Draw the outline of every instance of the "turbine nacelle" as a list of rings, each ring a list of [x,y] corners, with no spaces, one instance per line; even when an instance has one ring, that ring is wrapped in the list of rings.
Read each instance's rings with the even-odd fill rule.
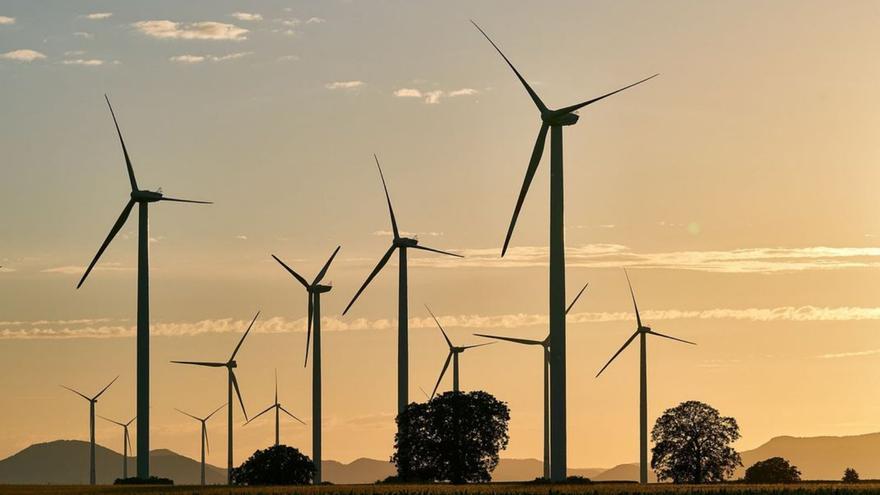
[[[130,193],[131,201],[142,202],[157,202],[163,200],[163,194],[157,191],[141,190],[135,190]]]
[[[418,239],[414,238],[400,237],[396,237],[393,242],[394,247],[414,247],[418,245]]]
[[[328,285],[316,284],[308,287],[307,291],[310,293],[324,293],[328,292],[332,289],[332,285]]]
[[[574,125],[579,119],[579,115],[573,112],[563,113],[556,111],[551,112],[543,113],[541,117],[543,122],[552,126],[567,126]]]
[[[232,361],[227,362],[225,366],[228,368],[237,368],[237,362],[234,360],[230,360]]]

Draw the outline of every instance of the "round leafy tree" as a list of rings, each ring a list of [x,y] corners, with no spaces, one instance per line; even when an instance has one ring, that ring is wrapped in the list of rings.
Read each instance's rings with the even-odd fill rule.
[[[425,403],[412,403],[397,417],[398,431],[395,440],[395,452],[391,459],[398,468],[398,480],[403,481],[448,481],[452,483],[488,482],[499,460],[499,451],[507,447],[509,412],[507,405],[486,392],[475,391],[467,393],[447,392]]]
[[[287,485],[308,484],[312,482],[315,471],[314,464],[310,458],[301,453],[298,449],[284,445],[279,445],[262,450],[258,450],[240,466],[232,469],[231,480],[233,485]]]
[[[687,401],[665,411],[655,424],[651,434],[653,444],[651,466],[656,473],[659,481],[671,480],[675,483],[696,483],[719,482],[733,475],[735,468],[742,465],[739,455],[730,445],[740,437],[738,425],[733,417],[722,417],[716,409],[704,403],[696,401]]]
[[[842,479],[843,483],[855,483],[859,481],[859,475],[857,471],[853,468],[849,467],[845,469]]]
[[[749,483],[792,483],[800,481],[800,472],[796,466],[791,465],[789,461],[781,457],[774,457],[758,462],[746,469],[744,480]]]

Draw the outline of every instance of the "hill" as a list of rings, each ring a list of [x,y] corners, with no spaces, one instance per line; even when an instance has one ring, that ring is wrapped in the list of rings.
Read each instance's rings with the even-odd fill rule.
[[[846,467],[852,467],[858,471],[862,479],[880,479],[880,432],[854,436],[842,436],[800,437],[784,436],[776,437],[755,449],[741,453],[744,468],[739,470],[737,477],[743,476],[745,469],[758,461],[777,456],[784,457],[800,469],[803,479],[824,480],[837,480],[841,478]]]

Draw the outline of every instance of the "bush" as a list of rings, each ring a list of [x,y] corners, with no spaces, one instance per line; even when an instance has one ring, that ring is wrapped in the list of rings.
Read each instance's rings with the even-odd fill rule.
[[[166,478],[162,478],[154,476],[145,479],[136,477],[123,478],[119,478],[114,481],[114,485],[174,485],[173,480]]]
[[[787,460],[781,457],[775,457],[757,462],[746,470],[744,480],[748,483],[794,483],[800,481],[800,471]]]
[[[849,467],[845,469],[842,479],[843,483],[855,483],[859,481],[859,473],[854,469]]]
[[[315,466],[310,458],[301,453],[298,449],[284,445],[279,445],[262,450],[258,450],[239,467],[233,469],[231,475],[232,485],[291,485],[310,484],[313,480],[315,472]]]

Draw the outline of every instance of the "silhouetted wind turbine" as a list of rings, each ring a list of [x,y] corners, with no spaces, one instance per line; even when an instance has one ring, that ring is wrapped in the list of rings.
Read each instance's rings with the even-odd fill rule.
[[[377,157],[374,155],[387,200],[393,233],[392,244],[383,256],[344,310],[344,316],[347,312],[376,275],[382,270],[396,249],[399,250],[398,349],[398,414],[402,413],[408,405],[408,311],[407,268],[407,249],[412,248],[457,257],[463,257],[459,255],[419,245],[416,238],[401,237],[396,220],[385,180]]]
[[[487,343],[465,346],[454,346],[445,331],[436,317],[427,305],[425,307],[431,315],[441,332],[449,348],[449,352],[443,367],[431,395],[429,400],[433,398],[436,394],[437,389],[444,375],[447,370],[451,359],[453,363],[453,392],[457,393],[460,392],[459,361],[459,355],[468,349],[490,345],[493,343]]]
[[[549,268],[550,276],[549,313],[550,333],[555,343],[550,352],[551,368],[551,431],[552,464],[551,480],[563,481],[567,475],[566,388],[565,289],[563,153],[562,127],[575,124],[579,117],[575,111],[655,77],[655,75],[601,96],[573,105],[554,110],[547,107],[519,72],[489,37],[475,22],[471,21],[499,53],[518,78],[539,110],[542,123],[532,153],[521,190],[517,200],[502,250],[502,257],[506,253],[516,222],[530,185],[542,157],[548,130],[551,130]]]
[[[282,411],[295,420],[305,425],[306,423],[285,409],[280,403],[278,399],[277,374],[277,371],[276,369],[275,378],[275,394],[274,403],[252,418],[248,420],[245,424],[246,425],[255,420],[262,415],[270,410],[275,409],[275,441],[274,445],[277,446],[280,444],[280,416],[279,411]]]
[[[98,417],[122,427],[124,431],[123,442],[123,454],[122,458],[123,470],[123,479],[128,479],[128,461],[129,451],[131,444],[128,426],[135,421],[136,417],[125,423],[120,422],[98,415]]]
[[[544,407],[543,414],[544,424],[543,467],[543,476],[546,480],[550,478],[550,467],[551,463],[550,452],[550,385],[549,381],[550,371],[550,336],[548,332],[547,338],[540,340],[534,340],[484,334],[474,334],[478,336],[527,345],[541,346],[543,351],[543,395]],[[574,299],[566,309],[566,316],[590,283],[586,283]]]
[[[149,241],[148,204],[160,201],[206,204],[211,202],[198,201],[166,197],[159,191],[152,191],[139,189],[131,161],[118,124],[108,97],[105,95],[120,141],[125,160],[131,188],[130,198],[114,225],[77,285],[79,289],[103,253],[127,220],[136,203],[139,208],[138,246],[137,329],[137,437],[138,441],[137,462],[137,477],[145,479],[149,477],[149,424],[150,412],[149,399],[150,395],[149,378],[149,262],[148,247]]]
[[[99,398],[118,378],[118,376],[112,380],[112,381],[93,397],[89,397],[76,390],[61,384],[60,386],[80,396],[89,402],[90,438],[90,471],[89,473],[90,485],[96,485],[95,452],[95,406]]]
[[[200,480],[203,487],[206,483],[205,471],[206,461],[206,449],[209,453],[209,446],[208,435],[206,427],[206,423],[214,414],[222,409],[226,404],[220,406],[204,418],[200,418],[176,408],[175,410],[200,422],[201,426],[200,445],[201,443],[201,463]]]
[[[235,359],[236,355],[260,313],[259,310],[249,325],[235,348],[228,361],[222,362],[170,361],[173,363],[212,367],[225,367],[227,370],[228,380],[228,398],[227,402],[228,424],[228,448],[227,463],[228,467],[227,478],[227,484],[231,484],[231,473],[233,466],[233,398],[232,393],[234,388],[236,394],[243,413],[246,420],[248,417],[240,392],[239,386],[234,371],[237,366]]]
[[[637,336],[640,340],[640,416],[639,420],[640,438],[640,483],[645,485],[648,481],[648,464],[647,455],[648,451],[647,400],[646,340],[648,335],[652,335],[694,345],[695,343],[656,332],[649,327],[643,325],[641,321],[633,290],[628,275],[624,269],[631,294],[637,321],[637,329],[632,335],[596,375],[597,379],[602,373],[614,360]]]
[[[304,286],[308,294],[308,306],[307,339],[304,366],[308,364],[309,342],[313,325],[314,326],[313,355],[312,404],[313,439],[312,444],[315,473],[313,479],[314,484],[322,484],[322,441],[321,430],[322,426],[321,357],[321,328],[320,295],[333,289],[331,285],[324,285],[320,284],[341,246],[338,246],[331,255],[311,284],[287,265],[274,255],[271,256]]]

